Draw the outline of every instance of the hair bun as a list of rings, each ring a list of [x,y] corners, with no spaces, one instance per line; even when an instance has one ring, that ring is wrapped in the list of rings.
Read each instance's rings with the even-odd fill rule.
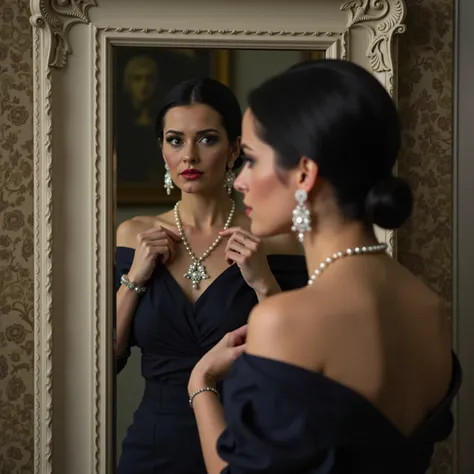
[[[411,188],[407,181],[395,176],[390,176],[376,184],[369,192],[366,198],[365,210],[368,221],[384,229],[397,229],[405,222],[412,213],[413,203],[413,197]]]

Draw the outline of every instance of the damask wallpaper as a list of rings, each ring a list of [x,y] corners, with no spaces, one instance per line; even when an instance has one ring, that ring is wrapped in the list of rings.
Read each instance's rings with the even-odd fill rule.
[[[32,38],[29,20],[29,2],[25,0],[0,0],[0,474],[26,474],[32,472],[33,460],[33,254],[33,190],[32,69]]]
[[[415,206],[413,218],[399,233],[398,241],[401,261],[417,274],[423,277],[430,286],[442,295],[447,302],[451,301],[452,288],[451,267],[452,137],[452,126],[453,20],[453,0],[408,0],[407,32],[399,38],[399,104],[403,125],[403,152],[399,160],[399,174],[410,180],[415,192]]]
[[[452,302],[452,161],[452,111],[453,89],[452,79],[453,67],[453,0],[408,0],[407,32],[399,39],[399,106],[403,127],[403,151],[399,159],[398,172],[412,183],[415,199],[414,215],[398,234],[399,260],[444,298],[449,307]],[[434,458],[432,472],[438,474],[451,474],[451,442],[438,445]]]
[[[32,58],[28,0],[0,0],[0,474],[30,474],[33,470],[33,195]],[[404,149],[399,164],[399,173],[413,183],[416,205],[413,217],[399,234],[399,259],[444,297],[447,302],[451,302],[451,257],[452,93],[452,38],[453,0],[408,0],[407,33],[400,38],[400,67],[399,104],[403,122]],[[437,449],[433,473],[446,474],[451,472],[451,445],[447,443]]]

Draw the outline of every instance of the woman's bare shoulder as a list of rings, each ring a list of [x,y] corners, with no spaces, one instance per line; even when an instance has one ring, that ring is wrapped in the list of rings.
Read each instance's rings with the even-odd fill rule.
[[[313,291],[304,288],[280,293],[259,303],[252,312],[249,319],[249,329],[247,339],[247,349],[249,353],[299,366],[310,370],[317,371],[321,369],[323,358],[323,346],[322,341],[326,332],[324,325],[326,310],[323,304],[314,305],[315,299],[319,301]]]
[[[170,220],[170,215],[173,212],[168,212],[155,216],[137,216],[123,222],[118,226],[116,236],[116,245],[125,247],[136,248],[138,235],[154,227],[161,226],[172,229],[174,222]]]

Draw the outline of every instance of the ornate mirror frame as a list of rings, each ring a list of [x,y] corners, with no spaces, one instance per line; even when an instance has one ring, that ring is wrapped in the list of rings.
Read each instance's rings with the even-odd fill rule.
[[[374,73],[395,98],[397,91],[397,58],[396,35],[404,32],[405,5],[403,0],[358,0],[352,1],[318,0],[273,1],[269,15],[266,0],[241,0],[235,3],[212,0],[193,1],[153,0],[31,0],[31,22],[34,28],[34,53],[35,207],[35,473],[103,474],[112,472],[112,403],[113,371],[112,367],[113,235],[113,194],[111,138],[111,50],[113,45],[139,45],[228,48],[325,50],[328,57],[355,61]],[[396,251],[395,233],[378,231],[380,239],[388,243],[392,252]]]

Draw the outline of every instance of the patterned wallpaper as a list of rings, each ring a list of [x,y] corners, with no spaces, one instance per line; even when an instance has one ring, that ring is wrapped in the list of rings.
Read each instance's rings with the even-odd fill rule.
[[[33,213],[32,100],[32,58],[28,0],[0,0],[0,474],[30,474],[33,469]],[[452,94],[452,17],[453,0],[408,0],[407,33],[400,39],[400,77],[399,102],[404,128],[404,151],[400,159],[399,173],[413,183],[416,200],[415,212],[412,219],[399,234],[399,252],[400,260],[451,303],[451,184],[452,162],[451,146],[452,134],[451,114]],[[451,446],[447,443],[437,449],[433,471],[437,474],[451,473]]]
[[[451,302],[451,259],[452,131],[453,9],[453,0],[408,0],[407,34],[400,36],[399,93],[399,106],[402,117],[404,150],[399,160],[399,174],[410,180],[415,192],[415,206],[413,218],[399,233],[400,260],[444,297],[447,302]]]
[[[452,234],[452,118],[453,24],[453,0],[408,0],[407,32],[400,37],[399,64],[399,104],[403,127],[403,149],[398,168],[399,174],[409,180],[414,189],[415,205],[413,216],[398,234],[399,260],[422,279],[451,305],[452,299]],[[449,441],[438,446],[433,461],[432,474],[451,474],[452,445]]]
[[[0,474],[28,474],[32,472],[33,460],[33,278],[33,180],[32,79],[32,38],[29,20],[29,0],[0,0]]]

